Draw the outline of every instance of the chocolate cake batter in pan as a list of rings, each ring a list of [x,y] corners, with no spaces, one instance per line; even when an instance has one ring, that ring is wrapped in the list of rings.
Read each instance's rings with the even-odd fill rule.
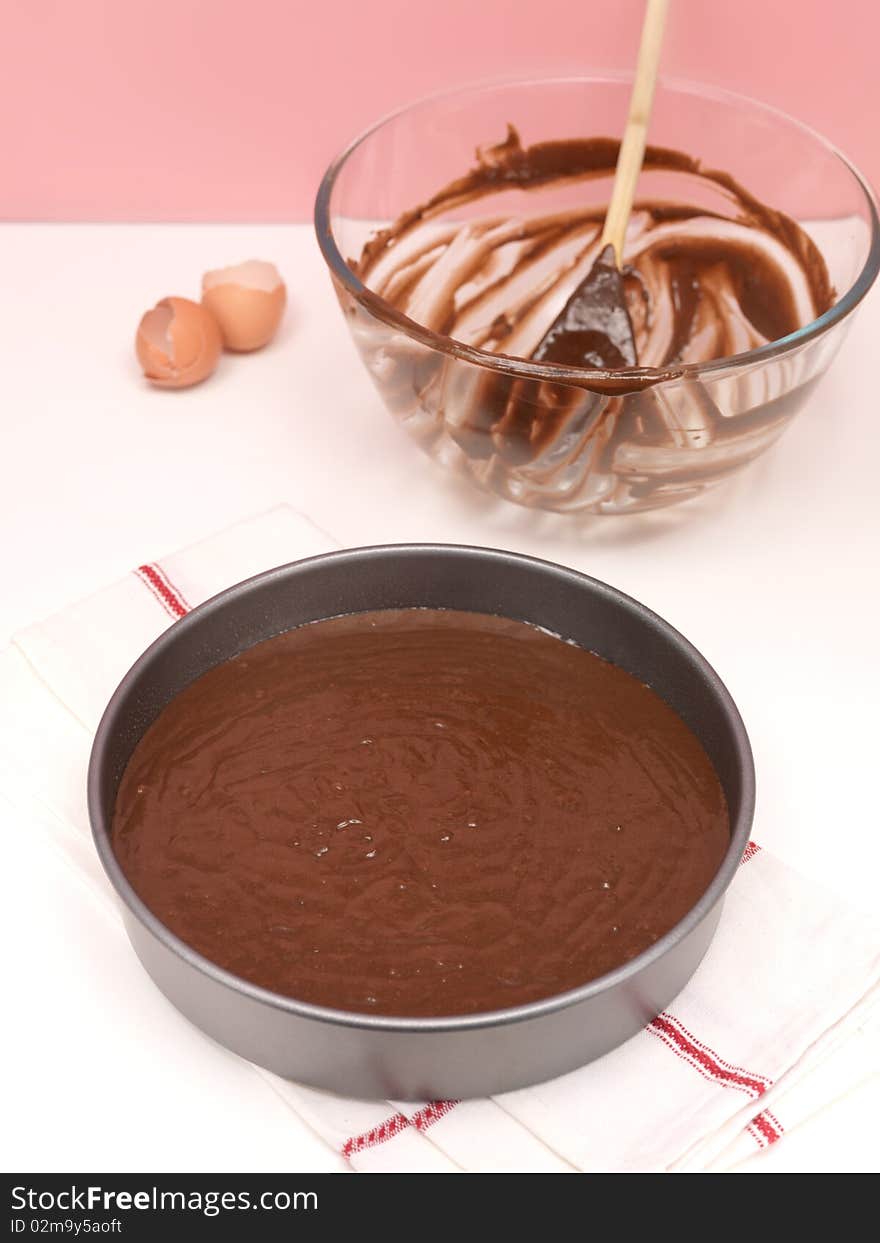
[[[176,1005],[217,1040],[285,1076],[354,1095],[429,1098],[490,1094],[571,1070],[628,1038],[672,1000],[708,948],[726,889],[747,841],[753,806],[753,769],[743,725],[721,682],[689,644],[657,617],[611,588],[558,566],[492,550],[416,545],[347,551],[286,566],[228,590],[171,627],[135,665],[111,701],[96,738],[90,773],[90,810],[101,859],[123,901],[129,935],[147,970]]]

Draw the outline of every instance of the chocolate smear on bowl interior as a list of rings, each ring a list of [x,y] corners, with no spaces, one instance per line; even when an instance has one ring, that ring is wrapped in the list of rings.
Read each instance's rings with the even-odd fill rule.
[[[415,390],[422,408],[437,411],[436,427],[423,420],[425,442],[446,433],[474,463],[484,461],[483,482],[517,499],[558,493],[564,482],[575,508],[585,480],[605,475],[625,481],[630,471],[647,493],[662,485],[627,463],[630,456],[641,462],[641,446],[704,446],[744,431],[717,408],[710,391],[689,368],[740,355],[787,336],[824,314],[836,301],[825,261],[809,235],[796,220],[756,199],[738,180],[679,150],[647,146],[641,183],[657,196],[636,200],[622,255],[623,302],[636,353],[608,348],[628,334],[612,333],[599,349],[580,333],[577,299],[601,253],[602,224],[620,143],[604,137],[547,141],[524,147],[512,125],[503,143],[478,149],[476,166],[368,240],[351,267],[365,287],[359,299],[378,319],[435,333],[438,347],[464,345],[513,362],[544,364],[542,375],[480,367],[469,372],[407,351],[404,337],[382,346],[383,383],[387,391],[392,363],[398,364],[401,410]],[[782,426],[785,413],[771,392],[753,402],[753,425]],[[534,463],[519,492],[507,480],[507,472]],[[682,381],[672,400],[662,390],[663,381]],[[621,395],[638,395],[622,413]]]

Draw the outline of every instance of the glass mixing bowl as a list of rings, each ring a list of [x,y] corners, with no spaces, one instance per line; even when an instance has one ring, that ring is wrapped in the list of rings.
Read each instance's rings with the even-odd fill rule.
[[[607,393],[607,374],[496,353],[433,331],[405,315],[362,283],[355,268],[367,240],[475,166],[475,149],[503,141],[509,122],[516,126],[524,146],[548,140],[622,133],[632,79],[609,74],[467,87],[416,103],[379,122],[351,144],[328,169],[317,194],[315,217],[318,239],[353,339],[390,413],[432,457],[511,501],[553,510],[613,514],[655,508],[696,496],[749,462],[775,441],[804,403],[841,344],[852,313],[872,285],[880,264],[877,200],[857,170],[821,136],[775,109],[711,87],[667,81],[658,84],[649,140],[698,157],[704,167],[726,170],[756,198],[795,219],[821,250],[837,298],[823,315],[779,340],[708,363],[615,372],[616,392]],[[465,207],[453,201],[432,223],[449,238],[480,213],[484,219],[529,218],[531,191],[506,187]],[[695,179],[643,170],[637,195],[694,203]],[[497,435],[498,393],[505,395],[506,425],[515,431],[501,440]],[[611,174],[588,187],[597,204],[607,203]],[[722,196],[705,206],[724,214]]]

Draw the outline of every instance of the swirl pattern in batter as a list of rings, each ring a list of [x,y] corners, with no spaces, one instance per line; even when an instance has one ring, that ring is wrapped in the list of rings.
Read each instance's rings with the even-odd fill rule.
[[[635,337],[638,366],[622,369],[620,358],[594,353],[576,334],[553,333],[553,325],[588,274],[601,250],[600,236],[619,143],[602,137],[524,145],[512,127],[505,142],[479,150],[475,168],[371,236],[349,265],[364,286],[354,301],[341,294],[361,353],[391,412],[432,456],[510,500],[564,511],[631,512],[694,496],[756,456],[778,437],[802,402],[821,365],[818,354],[790,348],[778,356],[707,373],[698,369],[719,360],[749,358],[754,350],[794,333],[834,305],[835,297],[823,256],[801,223],[757,200],[733,178],[679,151],[648,147],[641,182],[645,194],[633,212],[624,250],[624,294]]]
[[[616,161],[617,143],[607,139],[571,140],[523,148],[513,126],[504,143],[479,151],[479,166],[369,241],[354,269],[369,288],[412,321],[464,344],[524,359],[534,357],[548,328],[598,258],[605,206],[590,201],[589,184],[608,178]],[[649,146],[644,163],[646,174],[666,173],[680,192],[706,200],[708,190],[719,200],[714,207],[670,201],[640,202],[633,213],[624,248],[627,305],[635,331],[639,365],[662,369],[732,356],[785,336],[821,315],[835,300],[823,258],[809,236],[793,219],[759,202],[728,175],[707,169],[683,153]],[[527,192],[526,209],[503,215],[502,198],[511,191]],[[573,356],[564,360],[570,365],[594,366]],[[571,206],[559,207],[561,195]]]

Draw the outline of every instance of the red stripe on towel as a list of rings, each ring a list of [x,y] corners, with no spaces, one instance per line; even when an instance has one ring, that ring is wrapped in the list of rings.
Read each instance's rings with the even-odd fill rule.
[[[740,866],[746,863],[753,858],[756,854],[760,852],[762,848],[755,842],[750,840],[747,844],[740,861]]]
[[[343,1144],[341,1150],[343,1156],[349,1159],[355,1154],[388,1141],[409,1127],[411,1122],[401,1112],[391,1116],[379,1125],[359,1135],[350,1137]]]
[[[342,1144],[341,1154],[348,1159],[360,1152],[391,1140],[411,1126],[421,1132],[425,1131],[446,1115],[459,1103],[455,1100],[438,1100],[429,1103],[417,1111],[411,1119],[400,1113],[393,1114],[376,1127],[359,1135],[350,1137]]]
[[[183,596],[170,581],[158,563],[149,563],[138,567],[135,573],[148,588],[170,616],[180,618],[190,611],[190,607]]]
[[[783,1137],[785,1128],[771,1112],[765,1110],[753,1118],[746,1128],[747,1132],[752,1136],[759,1148],[763,1149],[768,1147]]]
[[[687,1061],[704,1077],[721,1085],[743,1092],[756,1099],[765,1093],[771,1085],[771,1080],[728,1063],[706,1045],[699,1041],[672,1015],[665,1013],[656,1017],[646,1030],[657,1037],[682,1059]]]
[[[430,1103],[415,1113],[411,1120],[413,1125],[420,1131],[424,1131],[445,1116],[458,1104],[458,1100],[437,1100]]]
[[[684,1025],[680,1020],[669,1012],[664,1012],[662,1016],[665,1020],[672,1024],[686,1037],[694,1044],[706,1052],[728,1070],[735,1071],[749,1078],[763,1082],[766,1088],[771,1087],[773,1082],[769,1077],[753,1073],[738,1065],[728,1063],[717,1055],[709,1046],[705,1045],[690,1031]]]

